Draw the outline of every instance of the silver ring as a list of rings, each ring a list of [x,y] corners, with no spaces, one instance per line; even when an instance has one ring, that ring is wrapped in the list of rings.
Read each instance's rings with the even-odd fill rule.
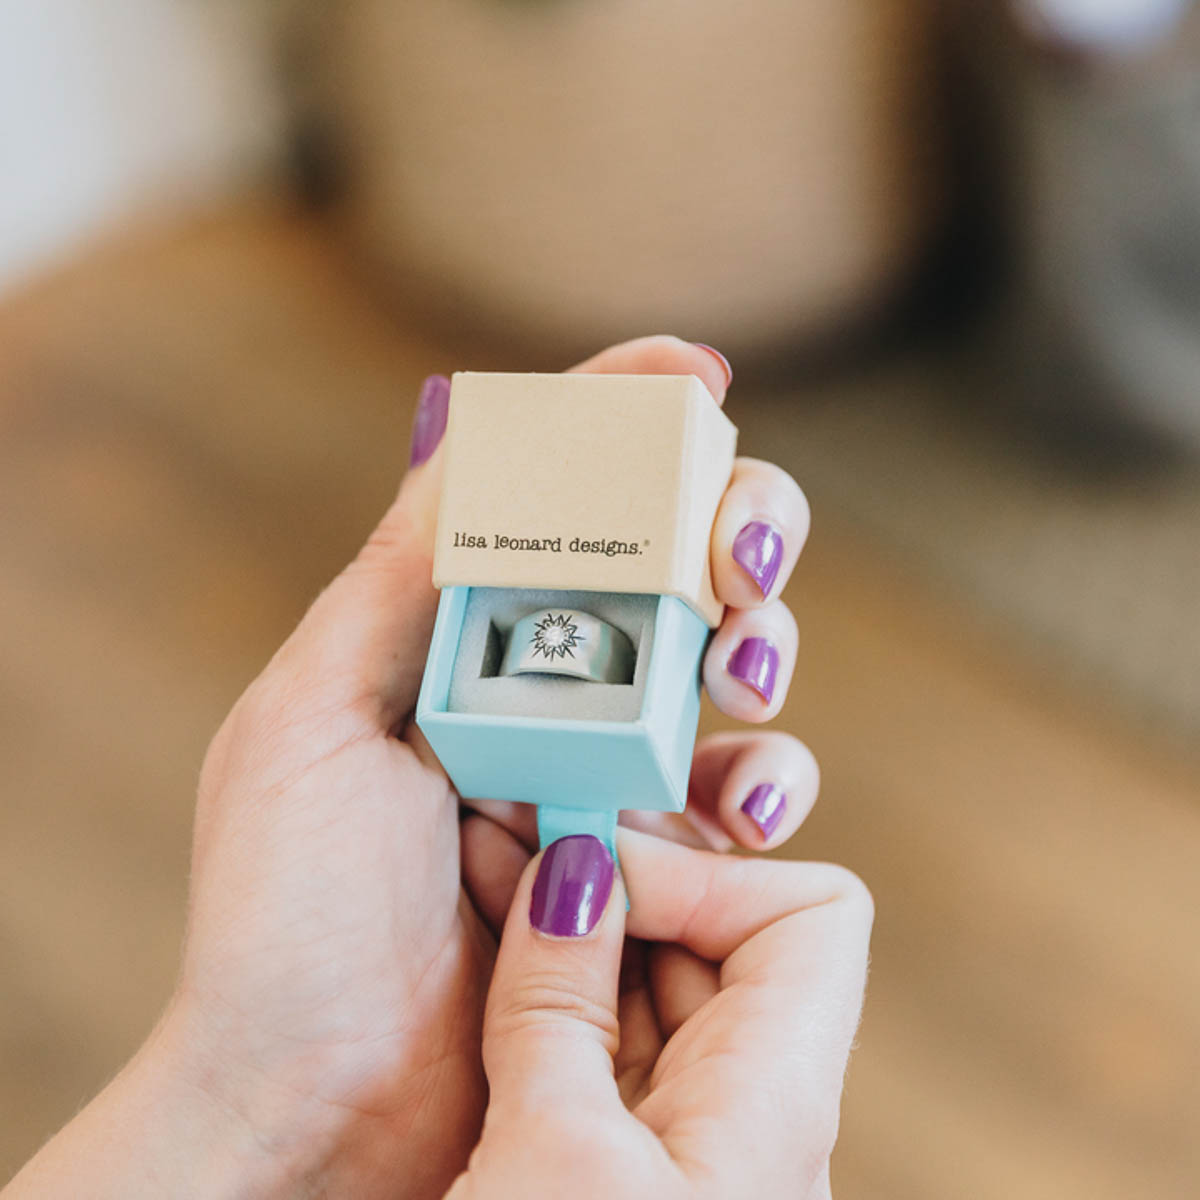
[[[611,625],[589,614],[575,610],[551,609],[538,611],[524,617],[515,624],[508,639],[500,671],[501,675],[533,673],[567,676],[603,683],[632,683],[636,654],[633,644],[625,634]]]

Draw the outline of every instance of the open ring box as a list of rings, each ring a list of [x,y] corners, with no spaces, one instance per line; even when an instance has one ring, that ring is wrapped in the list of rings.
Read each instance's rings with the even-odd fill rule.
[[[569,834],[592,833],[613,851],[617,813],[623,809],[683,811],[700,706],[700,664],[709,636],[724,611],[713,590],[709,553],[713,522],[732,471],[737,431],[696,376],[463,373],[453,376],[433,569],[441,599],[417,709],[417,722],[461,796],[536,803],[541,844]],[[626,634],[636,649],[632,678],[612,683],[547,674],[500,674],[506,641],[518,621],[538,610],[587,612]]]

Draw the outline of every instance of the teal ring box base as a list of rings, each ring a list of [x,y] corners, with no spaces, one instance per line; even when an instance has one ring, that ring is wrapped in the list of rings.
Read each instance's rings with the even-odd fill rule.
[[[613,853],[617,814],[622,809],[682,811],[686,805],[689,774],[700,709],[700,664],[711,630],[688,605],[677,597],[454,586],[443,588],[416,714],[417,723],[461,796],[536,804],[541,844],[572,834],[589,833],[601,838]],[[634,684],[617,685],[541,677],[501,677],[494,673],[505,625],[526,611],[554,605],[575,606],[622,626],[638,648]]]

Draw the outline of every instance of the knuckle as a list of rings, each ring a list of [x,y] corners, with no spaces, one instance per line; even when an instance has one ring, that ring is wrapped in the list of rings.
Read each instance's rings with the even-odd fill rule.
[[[412,565],[415,558],[432,557],[426,550],[422,529],[402,499],[397,499],[380,522],[370,534],[351,566],[352,570],[373,570],[379,568],[391,570]]]
[[[274,742],[289,722],[290,716],[300,697],[298,682],[289,671],[284,670],[277,664],[273,664],[251,684],[234,705],[229,717],[230,739],[243,748]]]
[[[797,767],[810,773],[815,785],[819,790],[821,775],[820,764],[812,750],[805,743],[797,741],[794,750],[795,758]]]
[[[790,641],[793,648],[798,644],[799,636],[798,625],[790,607],[781,601],[777,601],[780,610],[778,616],[785,635]]]
[[[805,528],[809,517],[809,504],[805,493],[793,475],[776,463],[762,459],[744,457],[739,460],[739,473],[758,490],[769,492],[781,506],[781,515],[786,515],[794,526],[798,524]]]
[[[809,502],[803,490],[793,476],[782,468],[774,464],[766,464],[772,468],[773,475],[771,485],[778,495],[789,523],[795,531],[802,536],[807,533],[811,518]]]
[[[529,1032],[550,1031],[557,1029],[586,1030],[611,1053],[615,1053],[619,1037],[617,1017],[609,1004],[581,993],[565,979],[548,972],[534,972],[521,979],[492,1014],[492,1033],[500,1039]]]
[[[229,715],[226,727],[230,730],[229,737],[236,739],[253,735],[262,727],[278,720],[279,712],[286,702],[286,691],[269,669],[253,681],[236,701]]]
[[[799,642],[799,634],[798,625],[790,607],[781,597],[775,597],[753,613],[752,623],[756,631],[764,630],[778,639],[791,653],[795,652]]]
[[[310,678],[277,659],[248,687],[234,705],[210,746],[201,779],[238,774],[251,778],[264,785],[288,762],[294,766],[312,763],[352,740],[358,727],[353,710],[338,697],[327,693],[327,681]]]
[[[835,899],[858,918],[868,927],[873,923],[875,912],[874,898],[867,884],[854,871],[839,865],[830,867],[833,874]]]
[[[792,518],[796,527],[802,534],[806,534],[811,523],[811,508],[806,494],[793,477],[786,475],[786,486],[788,494],[788,499],[792,509]]]
[[[666,358],[676,356],[681,352],[690,353],[694,351],[694,346],[683,338],[677,335],[666,333],[657,333],[644,336],[626,344],[653,355],[660,355]]]
[[[819,774],[819,764],[811,748],[803,741],[793,734],[782,730],[766,730],[751,736],[759,740],[751,748],[776,752],[788,758],[793,768],[810,770]]]
[[[748,736],[749,743],[746,748],[747,751],[773,751],[793,757],[807,749],[802,742],[793,734],[783,730],[773,730],[756,731]]]

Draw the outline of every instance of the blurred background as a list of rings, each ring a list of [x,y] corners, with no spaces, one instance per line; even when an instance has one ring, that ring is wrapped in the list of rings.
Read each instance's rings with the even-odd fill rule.
[[[728,405],[746,452],[782,461],[811,494],[815,532],[788,595],[802,629],[796,684],[780,723],[811,743],[824,768],[823,802],[784,853],[844,861],[867,879],[879,904],[872,979],[832,1177],[839,1198],[1188,1198],[1200,1193],[1200,15],[1190,0],[431,0],[290,0],[0,0],[0,1182],[93,1094],[138,1045],[171,991],[182,930],[193,788],[204,749],[226,709],[382,512],[403,468],[414,397],[425,374],[462,368],[556,370],[611,340],[661,330],[720,346],[738,375]]]

